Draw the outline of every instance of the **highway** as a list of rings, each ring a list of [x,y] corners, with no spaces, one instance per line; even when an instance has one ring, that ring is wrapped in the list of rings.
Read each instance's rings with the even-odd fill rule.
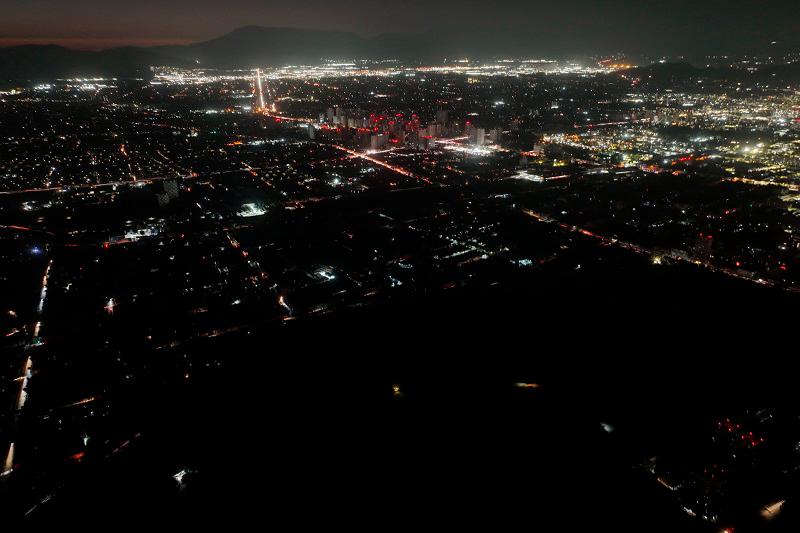
[[[400,174],[426,183],[430,185],[434,185],[434,182],[427,178],[414,173],[409,170],[399,166],[390,164],[364,153],[358,152],[339,145],[330,145],[333,147],[349,154],[353,157],[360,158]]]
[[[767,180],[759,180],[747,178],[734,177],[730,178],[724,178],[724,181],[735,183],[743,183],[756,186],[764,186],[768,187],[771,186],[784,188],[796,192],[800,191],[800,185],[790,183],[769,181]]]
[[[42,278],[42,282],[39,301],[36,310],[37,320],[33,328],[32,335],[30,341],[26,346],[23,356],[24,361],[21,374],[20,387],[15,406],[14,429],[16,433],[17,418],[17,414],[25,405],[27,401],[27,386],[32,375],[33,362],[30,353],[31,348],[36,345],[36,338],[40,335],[41,323],[40,318],[42,314],[47,292],[47,287],[52,263],[52,259],[48,264]],[[0,472],[0,477],[7,477],[13,470],[15,462],[15,443],[11,442],[5,459],[2,472]]]
[[[3,465],[3,469],[0,473],[0,478],[4,477],[10,474],[13,470],[14,465],[15,449],[15,443],[11,442]]]
[[[264,168],[245,165],[245,168],[210,172],[200,174],[194,172],[181,175],[163,176],[158,176],[93,184],[80,184],[51,187],[34,188],[0,191],[0,196],[7,196],[36,193],[101,189],[111,187],[145,185],[170,180],[195,180],[245,172],[252,173],[259,170],[268,170],[275,167]],[[346,152],[352,157],[359,157],[399,173],[433,184],[430,180],[416,175],[400,167],[396,167],[366,154],[359,153],[337,145],[330,146]],[[310,119],[288,119],[286,120],[310,121]],[[8,229],[21,229],[21,228],[8,225]],[[1,229],[7,226],[0,226]]]
[[[606,245],[613,245],[640,255],[650,257],[665,257],[676,261],[699,266],[707,270],[734,278],[765,286],[777,288],[794,293],[800,293],[800,288],[785,286],[773,281],[757,278],[755,273],[747,271],[718,266],[708,261],[674,252],[660,252],[646,248],[636,244],[604,236],[580,227],[561,222],[547,215],[526,208],[522,208],[523,213],[543,223],[557,224],[562,230],[578,233],[598,241]]]
[[[228,174],[238,173],[248,171],[245,169],[237,169],[233,170],[218,171],[200,174],[192,173],[183,175],[165,176],[159,176],[147,178],[142,178],[94,184],[81,184],[52,187],[22,189],[7,191],[0,191],[0,195],[12,195],[32,193],[51,192],[81,190],[87,189],[90,190],[127,185],[132,186],[140,184],[149,184],[167,180],[179,179],[183,180],[198,179]]]

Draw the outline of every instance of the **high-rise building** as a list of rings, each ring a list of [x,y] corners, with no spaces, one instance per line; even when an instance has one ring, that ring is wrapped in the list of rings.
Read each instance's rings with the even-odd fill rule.
[[[488,135],[488,140],[492,143],[498,145],[502,144],[502,128],[493,128]]]
[[[703,260],[707,260],[711,258],[713,249],[714,242],[713,235],[709,234],[701,233],[696,238],[692,251],[696,258]]]
[[[429,136],[418,137],[416,145],[419,149],[426,150],[432,150],[435,146],[435,142],[433,138]]]
[[[469,143],[479,146],[484,146],[486,139],[486,132],[484,128],[478,128],[474,127],[471,123],[468,123],[467,130],[467,134],[469,137]]]
[[[160,193],[156,193],[156,197],[157,201],[159,207],[163,207],[167,206],[170,202],[170,198],[168,194],[165,192],[158,192]]]
[[[175,179],[171,179],[162,181],[163,189],[169,200],[177,199],[179,195],[179,190],[178,181]]]
[[[378,150],[384,147],[388,142],[389,138],[388,134],[382,133],[377,134],[373,134],[370,139],[370,150]]]
[[[442,125],[438,123],[432,123],[423,128],[419,130],[420,137],[425,137],[440,138],[442,135]]]

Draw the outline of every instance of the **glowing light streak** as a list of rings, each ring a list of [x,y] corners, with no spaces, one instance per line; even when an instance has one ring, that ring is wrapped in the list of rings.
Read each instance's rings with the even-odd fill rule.
[[[261,74],[260,69],[256,69],[257,82],[257,86],[259,99],[259,108],[263,110],[265,107],[265,103],[263,93],[263,88]]]

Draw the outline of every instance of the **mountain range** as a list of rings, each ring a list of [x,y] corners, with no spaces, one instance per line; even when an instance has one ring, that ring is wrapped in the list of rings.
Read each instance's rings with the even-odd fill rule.
[[[303,64],[319,64],[322,60],[381,59],[398,59],[404,61],[440,61],[446,57],[481,57],[486,43],[480,39],[460,39],[439,35],[421,36],[390,34],[367,38],[348,32],[291,28],[247,26],[235,30],[218,38],[192,44],[149,47],[124,47],[98,51],[75,50],[54,45],[30,45],[0,48],[0,80],[14,81],[45,81],[57,78],[80,77],[149,77],[151,66],[226,68],[246,68]],[[755,73],[722,68],[697,68],[687,64],[669,64],[663,65],[656,64],[627,72],[648,84],[667,84],[705,79],[714,80],[754,76],[760,81],[800,82],[800,63],[765,67]],[[515,35],[492,35],[493,50],[503,49],[512,54],[528,49],[529,45]]]
[[[0,48],[0,79],[15,80],[43,80],[65,77],[117,76],[126,77],[147,75],[150,66],[193,66],[213,68],[250,68],[258,66],[280,66],[294,64],[317,64],[323,60],[350,60],[354,58],[372,58],[425,59],[430,48],[417,38],[391,35],[384,35],[372,38],[364,38],[352,33],[336,31],[250,26],[240,28],[218,38],[193,44],[150,47],[127,47],[96,51],[75,50],[55,45],[30,45]]]

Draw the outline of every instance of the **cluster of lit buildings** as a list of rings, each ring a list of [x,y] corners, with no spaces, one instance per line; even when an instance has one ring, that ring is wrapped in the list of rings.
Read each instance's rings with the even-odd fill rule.
[[[734,524],[741,523],[761,529],[780,516],[789,495],[783,488],[796,482],[797,473],[800,468],[800,436],[791,417],[772,409],[751,409],[717,419],[698,434],[687,435],[686,438],[710,441],[710,445],[698,446],[692,451],[665,448],[662,454],[651,458],[642,465],[663,487],[674,495],[687,515],[724,531],[736,529]]]

